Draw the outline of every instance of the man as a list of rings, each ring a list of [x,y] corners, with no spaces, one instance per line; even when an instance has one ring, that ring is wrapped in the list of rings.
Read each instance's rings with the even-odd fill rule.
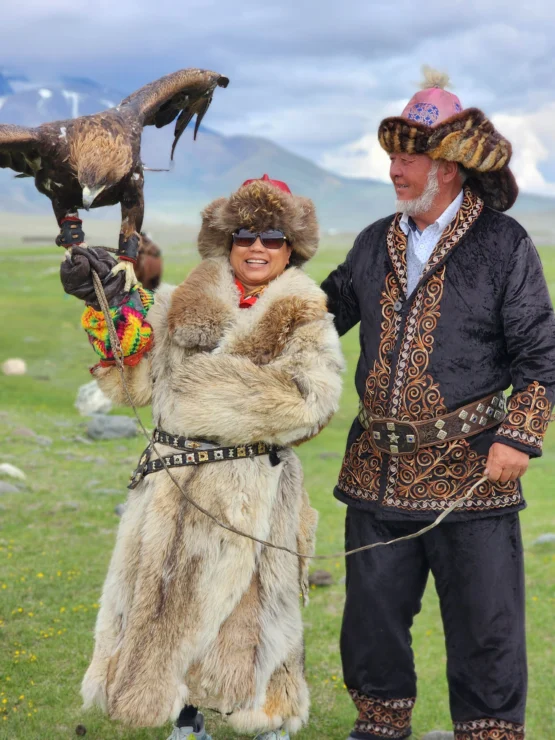
[[[524,584],[518,511],[524,507],[520,481],[531,457],[539,457],[555,393],[555,319],[538,255],[527,233],[515,220],[501,213],[514,204],[518,191],[508,166],[512,148],[478,109],[463,109],[458,98],[445,90],[446,77],[428,69],[424,89],[412,97],[401,116],[382,121],[378,139],[391,158],[390,173],[397,197],[397,214],[372,224],[359,235],[345,261],[322,284],[341,335],[360,321],[361,354],[355,376],[361,410],[351,429],[335,496],[347,504],[346,545],[348,549],[413,533],[465,495],[485,474],[489,475],[440,526],[421,537],[347,558],[347,592],[341,642],[345,681],[359,713],[351,739],[408,738],[417,688],[409,630],[420,606],[429,571],[434,575],[445,630],[450,704],[456,740],[522,740],[527,682],[524,625]],[[507,403],[502,391],[513,386]]]

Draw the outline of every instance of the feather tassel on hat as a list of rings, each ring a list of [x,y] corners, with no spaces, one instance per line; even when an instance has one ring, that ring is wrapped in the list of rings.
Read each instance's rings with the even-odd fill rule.
[[[433,88],[437,88],[444,89],[450,85],[450,79],[448,74],[435,69],[427,65],[422,65],[422,71],[424,78],[419,87],[423,90]]]

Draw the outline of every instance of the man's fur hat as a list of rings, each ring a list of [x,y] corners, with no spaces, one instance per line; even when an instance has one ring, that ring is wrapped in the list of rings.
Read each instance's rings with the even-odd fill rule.
[[[222,197],[209,204],[202,213],[202,223],[198,238],[198,248],[202,258],[228,256],[231,248],[233,232],[240,228],[247,228],[255,232],[262,232],[268,229],[279,229],[284,232],[292,247],[290,265],[299,266],[309,260],[316,252],[318,245],[318,226],[313,202],[308,198],[293,195],[285,184],[278,181],[271,180],[265,174],[262,179],[248,180],[228,198]]]
[[[385,118],[380,124],[378,135],[381,146],[389,153],[426,154],[435,160],[442,159],[458,163],[467,171],[468,177],[465,184],[489,206],[499,211],[509,210],[516,200],[519,191],[514,177],[508,166],[512,152],[510,142],[502,136],[482,112],[475,108],[463,109],[457,97],[444,90],[449,81],[447,76],[425,67],[423,89],[411,99],[400,117]],[[454,115],[442,116],[442,109],[457,111]],[[451,110],[448,98],[453,98]]]

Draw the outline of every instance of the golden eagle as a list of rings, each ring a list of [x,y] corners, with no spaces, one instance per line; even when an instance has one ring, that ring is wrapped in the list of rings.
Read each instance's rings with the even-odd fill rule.
[[[130,95],[117,106],[93,115],[49,123],[32,128],[0,123],[0,167],[13,169],[23,177],[34,177],[37,189],[51,200],[60,231],[56,241],[59,245],[70,246],[85,241],[77,209],[121,204],[122,220],[117,255],[130,266],[136,262],[144,211],[143,183],[144,179],[140,150],[143,126],[155,125],[158,129],[177,118],[171,156],[181,135],[195,114],[197,118],[194,133],[195,139],[201,121],[209,106],[216,86],[227,87],[229,80],[215,72],[191,68],[175,72],[146,85]]]

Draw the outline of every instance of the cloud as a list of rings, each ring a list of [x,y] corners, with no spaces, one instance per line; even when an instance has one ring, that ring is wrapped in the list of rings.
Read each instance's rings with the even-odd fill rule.
[[[492,117],[493,124],[513,143],[513,156],[511,162],[511,166],[520,188],[527,191],[545,195],[555,196],[555,182],[549,182],[542,170],[544,163],[555,160],[555,102],[531,113],[497,114]]]
[[[187,0],[186,4],[175,0],[95,0],[95,4],[62,0],[31,0],[13,5],[0,30],[1,61],[12,69],[21,69],[40,80],[63,74],[86,76],[126,94],[154,78],[183,67],[200,66],[220,71],[232,79],[228,91],[214,99],[208,125],[224,133],[266,136],[300,154],[340,171],[384,178],[384,160],[373,138],[383,112],[412,96],[424,62],[449,71],[463,104],[480,106],[488,115],[508,116],[516,154],[525,145],[528,153],[518,165],[523,181],[539,188],[555,179],[555,143],[533,112],[547,111],[554,101],[555,57],[555,4],[542,0],[452,0],[426,0],[425,9],[409,0],[395,2],[355,0],[339,4],[334,0],[285,0],[271,4],[253,0]]]
[[[325,154],[321,158],[319,164],[323,167],[348,177],[367,178],[383,181],[388,181],[389,160],[386,153],[379,144],[376,133],[366,135],[354,142],[343,146],[336,150]]]
[[[368,121],[368,132],[355,140],[325,152],[319,160],[319,165],[348,177],[368,178],[389,182],[389,157],[378,142],[377,133],[380,121],[386,117],[400,114],[406,103],[406,100],[397,100],[383,105],[374,109]]]

